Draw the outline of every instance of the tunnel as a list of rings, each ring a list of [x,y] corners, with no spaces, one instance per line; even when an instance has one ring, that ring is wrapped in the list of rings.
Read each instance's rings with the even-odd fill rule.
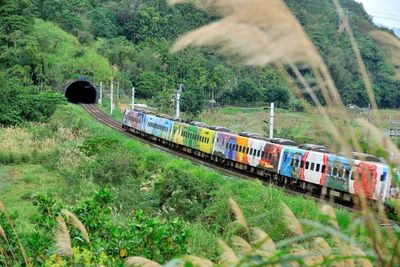
[[[92,104],[96,103],[97,97],[97,91],[94,85],[88,81],[84,80],[78,80],[69,84],[65,89],[65,90],[64,94],[68,101],[74,103]]]

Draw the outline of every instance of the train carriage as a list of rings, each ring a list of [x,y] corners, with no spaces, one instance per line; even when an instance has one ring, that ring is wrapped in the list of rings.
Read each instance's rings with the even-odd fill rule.
[[[135,129],[139,131],[144,131],[145,128],[146,114],[142,112],[136,111],[132,109],[126,109],[124,113],[123,120],[123,126]]]
[[[354,165],[351,172],[349,182],[349,192],[352,194],[359,195],[362,191],[366,197],[372,199],[376,200],[381,199],[385,199],[390,196],[390,190],[392,179],[389,169],[389,167],[385,164],[373,162],[366,162],[355,160]]]
[[[158,137],[162,139],[170,141],[173,127],[174,121],[167,119],[151,115],[146,115],[145,122],[145,127],[144,131],[148,134]]]
[[[215,131],[205,128],[187,124],[178,122],[175,122],[173,127],[172,136],[172,142],[181,145],[206,153],[211,154],[213,146],[215,135]]]
[[[226,132],[217,132],[213,153],[216,156],[222,157],[229,160],[271,171],[277,172],[279,164],[279,160],[282,147],[283,146],[274,144],[261,140],[242,136]]]

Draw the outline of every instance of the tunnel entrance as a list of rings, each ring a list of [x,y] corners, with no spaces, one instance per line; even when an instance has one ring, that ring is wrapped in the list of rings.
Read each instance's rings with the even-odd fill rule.
[[[97,91],[94,85],[92,84],[88,81],[83,80],[79,80],[73,82],[66,87],[65,90],[64,94],[68,101],[74,103],[92,104],[96,103],[97,97]]]

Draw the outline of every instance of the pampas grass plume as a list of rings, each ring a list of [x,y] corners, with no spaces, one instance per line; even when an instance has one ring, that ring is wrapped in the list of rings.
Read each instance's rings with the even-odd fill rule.
[[[88,233],[85,227],[81,221],[71,212],[65,209],[63,209],[61,213],[68,217],[68,222],[71,224],[80,231],[82,235],[88,244],[90,244],[90,241]]]
[[[245,218],[242,212],[242,211],[237,203],[231,198],[229,201],[231,208],[232,211],[235,215],[236,221],[242,226],[243,226],[246,231],[249,231],[249,227],[248,226]]]
[[[289,230],[294,233],[301,236],[301,235],[305,235],[303,231],[300,223],[295,216],[292,211],[286,204],[282,203],[283,215],[283,219],[285,222]]]
[[[125,265],[128,266],[148,267],[159,267],[162,266],[158,263],[154,261],[152,261],[142,257],[128,257],[125,261]]]
[[[58,251],[61,255],[65,255],[71,257],[72,255],[72,251],[70,235],[66,224],[64,220],[60,215],[56,219],[58,223],[58,224],[55,235],[56,245]]]

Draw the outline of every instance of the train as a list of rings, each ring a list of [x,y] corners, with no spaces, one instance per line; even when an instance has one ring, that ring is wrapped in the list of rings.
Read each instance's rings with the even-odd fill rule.
[[[400,171],[391,171],[388,165],[382,160],[369,154],[353,153],[351,159],[341,155],[330,153],[325,147],[311,144],[298,145],[290,140],[278,138],[272,139],[265,138],[258,134],[244,132],[240,133],[234,133],[227,128],[218,126],[209,126],[201,122],[180,120],[141,109],[125,109],[122,121],[122,126],[125,130],[154,141],[168,147],[182,151],[223,166],[258,176],[265,179],[271,179],[280,184],[287,185],[311,193],[341,200],[345,202],[352,202],[352,196],[359,196],[362,192],[368,199],[386,201],[400,198],[400,192],[399,183]]]

